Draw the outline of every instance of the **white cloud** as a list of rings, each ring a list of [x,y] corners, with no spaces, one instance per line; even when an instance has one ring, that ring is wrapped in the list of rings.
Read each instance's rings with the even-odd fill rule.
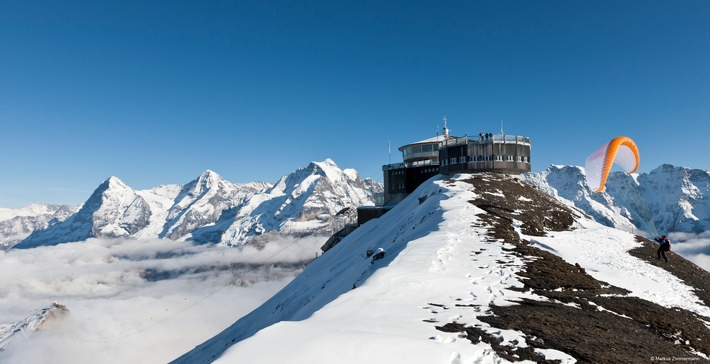
[[[691,261],[705,270],[710,271],[710,230],[699,234],[685,233],[670,233],[668,237],[672,242],[672,251]]]
[[[85,242],[23,250],[0,251],[0,323],[15,322],[56,300],[66,305],[71,312],[68,318],[32,336],[14,340],[6,352],[0,354],[0,361],[7,363],[50,362],[57,363],[161,363],[171,360],[217,333],[263,302],[289,282],[303,266],[304,262],[313,258],[323,241],[319,239],[282,240],[271,243],[261,250],[250,247],[240,249],[217,246],[195,246],[188,243],[166,240],[105,240],[91,239]],[[281,262],[289,263],[284,267],[276,264]]]

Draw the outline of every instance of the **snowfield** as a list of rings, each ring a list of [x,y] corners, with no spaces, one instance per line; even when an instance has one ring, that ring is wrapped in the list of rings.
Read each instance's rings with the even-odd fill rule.
[[[691,288],[686,285],[674,275],[665,270],[649,265],[632,255],[628,254],[628,251],[639,246],[632,234],[602,226],[594,222],[582,221],[578,227],[584,234],[577,232],[557,232],[548,237],[531,237],[534,246],[551,252],[570,262],[577,263],[584,267],[588,273],[597,279],[631,291],[631,295],[669,307],[679,307],[710,318],[710,308],[702,304]]]

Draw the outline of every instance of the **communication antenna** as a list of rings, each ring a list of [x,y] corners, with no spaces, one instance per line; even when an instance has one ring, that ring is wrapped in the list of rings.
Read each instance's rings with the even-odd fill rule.
[[[448,138],[449,133],[449,129],[447,127],[447,119],[445,115],[443,118],[444,126],[443,130],[443,134],[445,138]]]
[[[504,135],[503,126],[503,122],[502,118],[500,122],[501,124],[501,130],[500,128],[501,132],[501,135]]]
[[[388,164],[391,164],[391,143],[388,139]]]

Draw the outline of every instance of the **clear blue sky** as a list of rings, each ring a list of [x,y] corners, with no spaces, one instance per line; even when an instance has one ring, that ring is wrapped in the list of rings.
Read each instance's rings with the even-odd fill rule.
[[[445,114],[454,135],[498,131],[502,119],[506,133],[530,136],[533,143],[533,171],[542,171],[551,164],[583,165],[586,155],[613,137],[625,134],[635,139],[642,153],[641,173],[666,163],[710,170],[710,1],[264,1],[9,1],[0,2],[0,207],[17,207],[34,202],[79,204],[105,179],[115,175],[137,190],[190,181],[209,168],[232,182],[273,181],[311,162],[331,158],[342,168],[354,168],[363,176],[381,180],[381,165],[388,162],[387,143],[392,141],[392,162],[401,161],[397,146],[434,136]]]

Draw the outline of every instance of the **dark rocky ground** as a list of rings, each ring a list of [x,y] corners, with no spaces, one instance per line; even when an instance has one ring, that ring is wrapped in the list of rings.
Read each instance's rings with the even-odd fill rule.
[[[488,228],[491,241],[504,242],[514,245],[511,253],[524,258],[527,263],[522,275],[525,286],[521,289],[549,298],[547,302],[524,300],[513,306],[493,306],[491,315],[477,317],[493,327],[522,331],[527,337],[528,349],[502,345],[495,337],[476,327],[467,327],[455,322],[437,326],[438,330],[449,332],[465,332],[470,341],[486,341],[502,357],[512,361],[527,360],[547,362],[536,354],[532,348],[557,349],[574,357],[581,363],[602,363],[709,362],[696,352],[710,355],[710,330],[704,323],[710,319],[682,309],[665,307],[628,295],[626,290],[594,279],[578,264],[571,264],[548,252],[531,246],[529,242],[520,238],[512,226],[513,218],[522,222],[521,231],[527,235],[542,236],[547,231],[562,231],[572,229],[574,219],[582,214],[556,201],[543,192],[515,178],[500,175],[480,174],[468,180],[481,197],[470,202],[486,212],[480,215],[482,225]],[[656,244],[638,236],[641,246],[628,252],[640,259],[669,271],[695,289],[696,294],[706,305],[710,305],[710,273],[673,253],[669,253],[669,263],[656,259]]]

